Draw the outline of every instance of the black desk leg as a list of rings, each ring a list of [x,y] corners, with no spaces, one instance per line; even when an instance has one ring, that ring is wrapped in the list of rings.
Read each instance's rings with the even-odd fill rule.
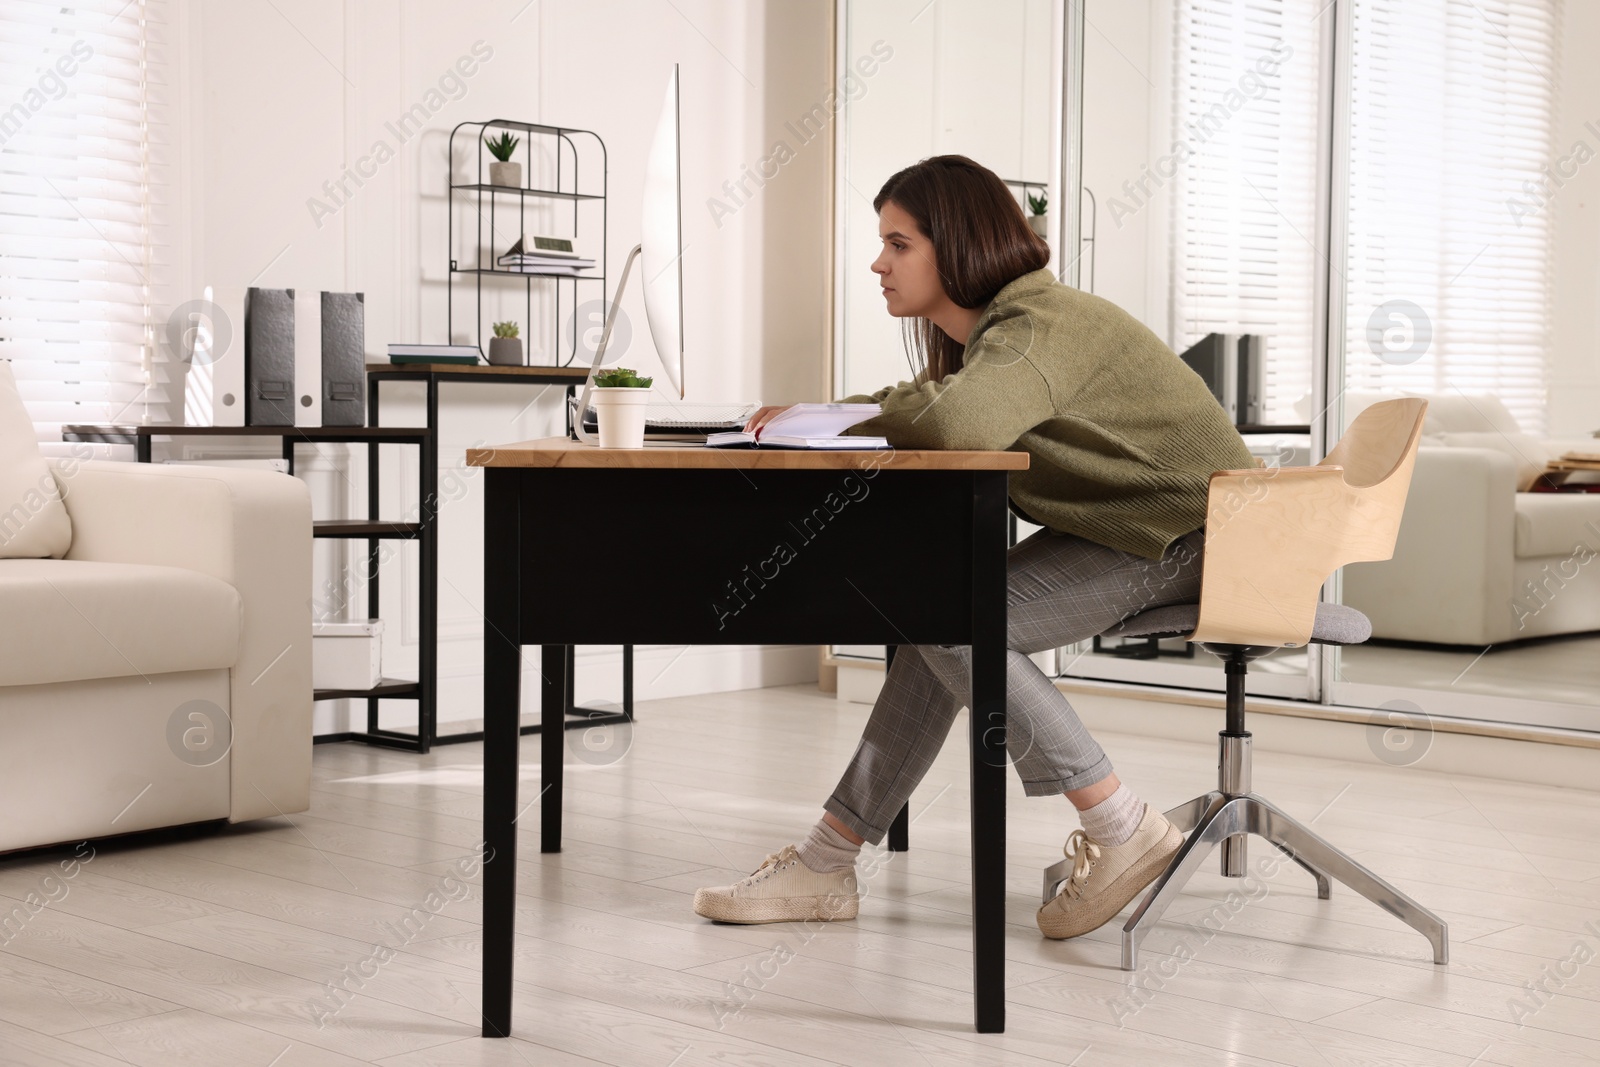
[[[890,851],[899,852],[909,851],[909,802],[906,802],[895,816],[888,831],[887,846]],[[885,659],[885,679],[895,659],[896,646],[886,644]]]
[[[623,697],[623,713],[628,721],[632,722],[634,718],[633,695],[633,662],[634,645],[623,645],[622,681]]]
[[[974,472],[972,546],[972,703],[970,708],[971,794],[975,1023],[978,1032],[1003,1032],[1005,1024],[1004,944],[1006,827],[1005,796],[1006,755],[1005,732],[1007,602],[1006,598],[1007,478],[1005,471]]]
[[[901,808],[892,821],[888,831],[888,850],[896,852],[904,852],[909,850],[908,836],[909,832],[909,802]]]
[[[482,918],[482,991],[483,1037],[507,1037],[511,1031],[515,912],[520,724],[521,646],[518,470],[486,469],[484,560],[495,573],[484,581],[484,793],[483,810],[485,854]]]
[[[381,444],[369,440],[366,445],[367,465],[367,519],[376,521],[379,517]],[[381,540],[375,537],[367,540],[367,609],[369,618],[380,618],[379,566],[381,557]],[[368,427],[381,426],[379,410],[380,378],[368,377]],[[379,699],[367,698],[367,732],[373,735],[379,728]],[[421,719],[419,706],[419,731]]]
[[[426,754],[437,739],[437,687],[438,511],[438,475],[440,428],[438,418],[438,378],[430,373],[426,388],[427,425],[429,431],[421,445],[420,466],[421,531],[419,538],[419,639],[418,662],[419,686],[419,749]]]
[[[571,716],[576,713],[575,700],[575,645],[567,645],[564,659],[565,693],[565,716]],[[565,729],[565,717],[560,728]]]
[[[541,735],[541,773],[543,784],[540,796],[541,812],[541,828],[540,849],[541,853],[560,852],[561,843],[565,731],[565,717],[572,700],[571,665],[576,646],[547,644],[542,646]]]
[[[145,434],[140,434],[135,437],[136,461],[142,463],[152,463],[152,436]]]

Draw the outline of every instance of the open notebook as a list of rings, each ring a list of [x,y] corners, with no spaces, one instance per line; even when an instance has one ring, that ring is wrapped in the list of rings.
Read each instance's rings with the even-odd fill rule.
[[[889,447],[885,437],[840,435],[842,431],[880,413],[880,405],[875,403],[804,403],[791,406],[774,417],[754,433],[739,431],[707,434],[706,447],[763,447],[817,449],[881,449]]]

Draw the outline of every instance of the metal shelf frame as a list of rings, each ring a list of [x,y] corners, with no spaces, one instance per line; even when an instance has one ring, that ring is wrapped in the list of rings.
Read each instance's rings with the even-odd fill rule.
[[[481,353],[485,351],[484,279],[517,276],[524,280],[526,359],[531,359],[534,315],[532,301],[535,280],[554,283],[554,321],[550,324],[551,352],[562,358],[563,282],[568,282],[568,313],[574,316],[580,304],[580,284],[599,283],[597,299],[604,302],[607,290],[608,182],[607,150],[602,139],[592,131],[504,119],[459,122],[450,134],[447,221],[447,338],[455,340],[455,290],[458,276],[471,278],[475,298],[473,336]],[[580,275],[505,270],[496,266],[497,257],[511,244],[497,231],[500,201],[514,196],[517,237],[528,237],[527,200],[562,200],[571,203],[570,235],[575,242],[586,233],[581,205],[599,205],[599,247],[594,256],[599,272]],[[555,188],[497,186],[486,181],[485,136],[490,130],[522,133],[522,160],[526,181],[534,181],[535,141],[542,146],[540,163],[554,155]],[[456,214],[458,194],[475,209],[474,245],[471,260],[457,259]],[[471,136],[476,146],[475,181],[456,182],[457,137]],[[578,357],[582,324],[574,322],[564,361],[550,366],[572,366]],[[594,184],[594,173],[598,173],[598,193]]]

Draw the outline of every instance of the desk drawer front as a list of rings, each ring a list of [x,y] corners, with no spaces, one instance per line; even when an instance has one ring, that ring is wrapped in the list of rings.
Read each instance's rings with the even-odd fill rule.
[[[618,469],[532,468],[514,471],[521,488],[523,643],[640,643],[709,644],[850,642],[855,643],[966,643],[972,622],[970,576],[974,490],[981,483],[1004,496],[1005,471]]]

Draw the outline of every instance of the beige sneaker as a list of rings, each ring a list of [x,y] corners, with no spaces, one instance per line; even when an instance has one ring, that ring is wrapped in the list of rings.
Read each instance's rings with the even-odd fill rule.
[[[748,924],[808,920],[849,920],[857,917],[859,900],[854,866],[821,875],[806,867],[792,844],[766,857],[758,869],[746,878],[732,885],[697,889],[693,910],[701,916],[723,922]]]
[[[1140,824],[1132,837],[1119,846],[1108,846],[1092,840],[1081,830],[1073,831],[1063,849],[1067,859],[1046,870],[1046,878],[1062,889],[1038,910],[1036,918],[1042,933],[1048,938],[1063,939],[1077,936],[1102,926],[1157,877],[1182,844],[1183,836],[1165,816],[1146,805]]]

